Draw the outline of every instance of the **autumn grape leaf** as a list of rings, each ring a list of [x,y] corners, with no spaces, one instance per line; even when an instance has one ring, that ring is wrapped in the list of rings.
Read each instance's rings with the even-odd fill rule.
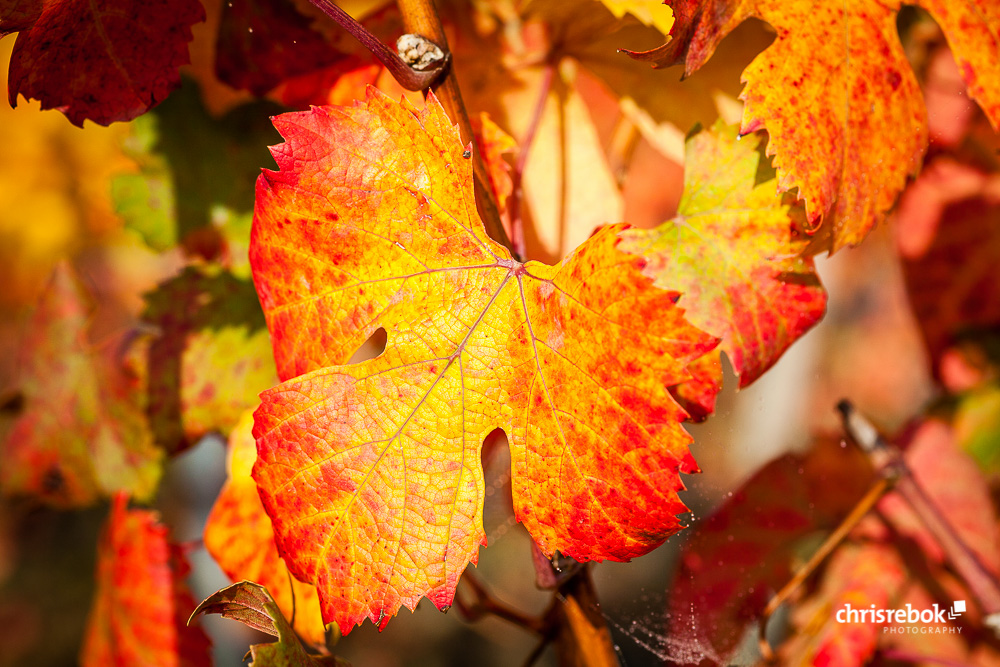
[[[269,590],[279,610],[287,618],[293,618],[295,631],[306,641],[315,644],[323,644],[324,629],[320,613],[318,596],[315,587],[298,581],[291,577],[274,544],[274,531],[261,503],[251,472],[256,456],[256,446],[252,433],[253,422],[252,413],[248,411],[231,431],[227,461],[228,478],[208,517],[204,534],[205,547],[229,578],[235,581],[248,580],[258,583]]]
[[[0,9],[0,37],[13,33],[29,29],[38,19],[42,11],[42,0],[12,0]]]
[[[675,292],[660,291],[640,271],[642,261],[617,249],[619,225],[605,228],[556,266],[517,262],[486,235],[474,205],[471,164],[454,128],[433,96],[419,113],[370,89],[366,101],[347,108],[328,107],[276,117],[275,124],[287,141],[272,149],[281,171],[266,171],[259,177],[251,251],[254,279],[271,332],[279,376],[289,381],[264,393],[254,421],[259,456],[253,471],[281,553],[297,578],[317,585],[324,617],[347,632],[367,616],[382,627],[403,603],[411,608],[426,594],[440,609],[451,604],[458,577],[485,541],[482,525],[484,484],[479,455],[483,438],[498,425],[509,434],[515,511],[546,555],[557,551],[580,560],[626,559],[648,552],[680,528],[679,473],[696,471],[680,421],[686,417],[664,388],[686,379],[685,362],[710,350],[717,341],[686,323]],[[380,327],[387,332],[386,350],[373,360],[338,367]]]
[[[185,449],[210,432],[228,433],[244,411],[256,406],[259,392],[274,384],[277,378],[270,355],[270,339],[250,280],[240,280],[227,272],[189,267],[147,295],[142,319],[155,333],[146,348],[148,400],[146,412],[159,444],[172,454]]]
[[[817,545],[806,540],[813,532],[833,530],[874,481],[871,467],[859,449],[844,450],[836,439],[821,438],[806,455],[785,455],[767,464],[733,494],[707,519],[694,527],[686,543],[670,591],[668,610],[670,645],[687,646],[683,660],[676,656],[678,662],[698,664],[706,659],[715,664],[731,664],[748,628],[761,617],[773,591],[784,585],[792,576],[794,558],[806,559]]]
[[[739,138],[737,128],[718,122],[711,130],[698,132],[688,139],[684,195],[675,218],[652,230],[631,229],[621,233],[621,249],[646,259],[643,271],[663,287],[669,286],[686,294],[687,316],[694,325],[723,339],[719,348],[711,353],[714,357],[725,350],[743,388],[758,378],[795,341],[822,318],[827,297],[815,274],[812,259],[799,257],[807,242],[796,235],[795,228],[802,220],[801,209],[790,196],[775,197],[774,174],[762,152],[763,136],[756,134]],[[693,413],[703,415],[712,412],[722,370],[717,365],[713,372],[678,390]]]
[[[0,484],[5,494],[30,494],[59,507],[87,506],[100,496],[124,489],[141,499],[149,499],[156,490],[161,472],[163,452],[155,447],[137,399],[138,379],[124,369],[114,345],[97,348],[87,340],[89,305],[85,294],[67,265],[58,266],[27,327],[20,352],[21,389],[25,402],[23,411],[0,446],[4,463],[0,470]]]
[[[313,656],[306,652],[285,616],[266,587],[249,581],[242,581],[218,591],[203,601],[190,616],[192,620],[200,614],[219,614],[224,618],[237,620],[251,628],[278,638],[276,643],[251,645],[252,666],[263,667],[316,667],[321,665],[332,667],[349,665],[346,661],[332,656]]]
[[[897,34],[896,17],[901,3],[868,0],[850,5],[807,1],[778,3],[761,0],[675,0],[670,3],[676,17],[671,41],[658,49],[633,55],[661,65],[684,64],[689,75],[704,64],[725,35],[752,15],[768,22],[778,32],[777,40],[745,69],[743,132],[766,128],[771,138],[767,153],[774,156],[782,190],[798,187],[812,225],[827,218],[831,250],[859,243],[895,201],[909,177],[919,170],[927,144],[926,112],[918,84],[909,66]],[[978,101],[996,129],[1000,124],[1000,5],[990,0],[970,0],[960,3],[937,0],[921,0],[916,3],[927,10],[940,25],[954,53],[971,97]]]
[[[157,0],[136,5],[125,0],[97,4],[80,0],[46,0],[36,23],[18,35],[10,63],[8,89],[10,106],[16,106],[18,94],[41,100],[43,109],[55,108],[63,112],[72,123],[81,127],[86,118],[102,125],[131,120],[162,101],[180,82],[178,67],[188,62],[187,43],[191,38],[191,25],[204,20],[204,11],[198,0]]]
[[[168,543],[167,529],[153,512],[145,510],[129,510],[126,493],[116,494],[98,549],[97,587],[80,656],[83,667],[110,665],[153,665],[193,667],[197,665],[210,665],[209,640],[200,627],[187,627],[186,621],[194,607],[194,601],[183,582],[188,573],[188,565],[179,550]]]

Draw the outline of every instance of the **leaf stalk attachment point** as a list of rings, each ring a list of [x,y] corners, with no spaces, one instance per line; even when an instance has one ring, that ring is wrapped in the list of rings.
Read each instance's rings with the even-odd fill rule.
[[[515,250],[501,220],[499,209],[489,180],[487,167],[480,150],[473,150],[472,154],[477,207],[490,237],[505,246],[519,262],[522,258]],[[398,5],[403,17],[406,30],[410,33],[422,35],[441,48],[445,55],[449,53],[448,42],[439,14],[432,0],[398,0]],[[442,78],[434,81],[432,87],[438,99],[445,109],[450,119],[458,125],[463,143],[467,145],[474,144],[475,138],[470,119],[462,99],[457,80],[451,67],[447,67]],[[330,0],[310,0],[315,3],[325,2]]]
[[[448,52],[430,40],[420,35],[414,34],[403,35],[397,42],[398,53],[393,51],[361,24],[330,0],[309,0],[312,4],[321,10],[362,43],[389,71],[398,83],[404,88],[411,91],[422,91],[428,89],[445,71],[450,60]]]

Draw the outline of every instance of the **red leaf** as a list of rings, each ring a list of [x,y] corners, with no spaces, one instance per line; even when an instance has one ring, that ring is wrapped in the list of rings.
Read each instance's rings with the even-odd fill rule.
[[[346,57],[311,26],[312,21],[300,13],[290,0],[241,0],[223,3],[221,21],[216,48],[216,72],[220,80],[236,88],[248,89],[257,96],[262,96],[279,84],[290,78],[326,67]]]
[[[9,0],[4,7],[0,7],[0,37],[16,32],[27,30],[37,21],[42,11],[42,0]]]
[[[199,626],[187,627],[186,621],[196,606],[183,581],[189,569],[183,557],[167,543],[167,527],[160,524],[155,512],[127,509],[128,499],[124,493],[114,498],[110,515],[98,548],[97,588],[80,657],[83,667],[154,665],[163,667],[209,665],[209,640]]]
[[[16,106],[18,94],[41,100],[43,109],[55,108],[63,112],[74,125],[81,126],[86,118],[104,126],[116,121],[128,121],[160,103],[180,82],[178,67],[188,62],[187,44],[191,39],[191,25],[204,20],[204,11],[198,0],[148,0],[138,4],[129,0],[105,0],[101,3],[84,0],[46,0],[40,18],[30,29],[18,35],[10,62],[9,99],[11,106]]]
[[[1000,326],[1000,178],[947,158],[941,158],[930,163],[918,179],[907,191],[900,202],[897,233],[904,260],[903,266],[911,302],[937,373],[941,372],[940,362],[945,351],[978,329]]]
[[[646,259],[645,274],[653,278],[658,286],[681,291],[688,318],[698,327],[723,339],[719,348],[711,353],[716,359],[700,360],[692,371],[696,379],[677,389],[697,416],[711,412],[721,379],[718,351],[726,352],[742,387],[748,386],[776,362],[788,347],[821,319],[825,311],[826,295],[815,273],[812,259],[801,256],[808,241],[795,234],[804,214],[791,197],[776,196],[774,174],[762,153],[763,135],[739,136],[736,127],[719,122],[712,129],[699,132],[688,139],[684,181],[685,192],[676,217],[651,230],[629,230],[621,234],[623,250]]]
[[[871,469],[858,449],[845,449],[834,439],[820,439],[806,456],[786,455],[766,465],[729,498],[710,518],[698,525],[685,546],[679,568],[671,586],[669,612],[670,635],[686,646],[692,641],[701,655],[684,656],[696,664],[702,658],[724,665],[731,658],[751,624],[758,620],[772,593],[791,578],[793,556],[802,556],[800,540],[811,532],[832,529],[864,493],[873,479]]]

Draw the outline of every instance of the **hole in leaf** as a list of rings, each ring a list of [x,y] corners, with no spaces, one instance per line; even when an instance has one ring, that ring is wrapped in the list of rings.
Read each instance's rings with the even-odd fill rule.
[[[505,432],[497,427],[484,438],[481,454],[481,463],[483,468],[485,485],[484,526],[486,530],[488,543],[492,544],[495,540],[503,536],[514,524],[510,479],[511,475],[511,462],[507,438]]]
[[[380,355],[385,349],[387,341],[387,333],[385,329],[381,327],[374,331],[371,335],[352,355],[347,362],[348,365],[360,363],[374,358]]]

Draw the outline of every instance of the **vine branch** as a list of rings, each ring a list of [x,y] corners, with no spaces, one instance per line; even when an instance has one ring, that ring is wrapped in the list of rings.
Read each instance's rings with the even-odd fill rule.
[[[443,57],[425,68],[415,68],[403,60],[398,54],[383,43],[365,27],[330,0],[310,0],[311,3],[340,25],[360,42],[382,63],[402,87],[411,91],[421,91],[426,89],[444,72],[449,60],[447,50],[443,51]]]

